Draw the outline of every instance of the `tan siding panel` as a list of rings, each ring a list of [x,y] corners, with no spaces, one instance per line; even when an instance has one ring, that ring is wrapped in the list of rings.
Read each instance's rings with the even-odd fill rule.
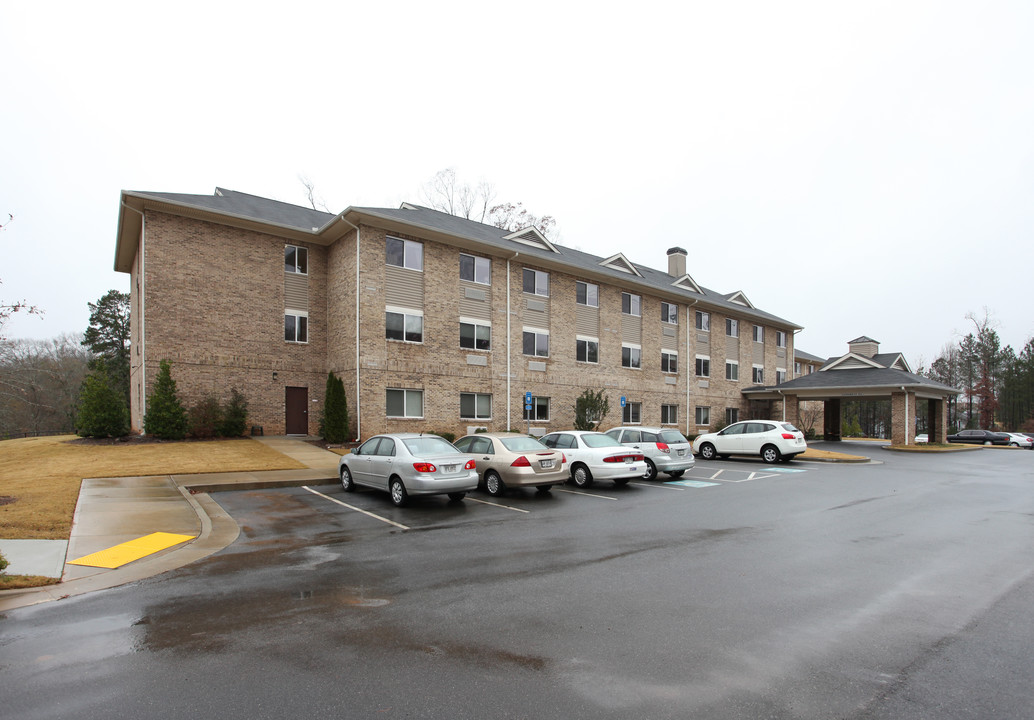
[[[459,316],[487,320],[491,320],[491,305],[488,299],[489,295],[486,286],[477,286],[472,283],[460,281]]]
[[[599,313],[598,308],[581,305],[576,305],[576,334],[592,337],[599,337]]]
[[[621,319],[622,342],[641,345],[642,341],[641,317],[622,314]]]
[[[753,343],[753,349],[752,362],[758,364],[764,364],[764,344],[755,342]]]
[[[730,337],[726,336],[726,357],[732,359],[739,359],[739,350],[740,346],[738,337]]]
[[[664,328],[661,337],[661,348],[667,350],[679,350],[679,343],[676,331],[670,334],[666,331],[670,328]]]
[[[309,276],[296,273],[285,273],[285,309],[308,312],[309,308]]]
[[[385,269],[385,301],[387,305],[405,308],[424,309],[424,273],[417,271],[388,265]]]

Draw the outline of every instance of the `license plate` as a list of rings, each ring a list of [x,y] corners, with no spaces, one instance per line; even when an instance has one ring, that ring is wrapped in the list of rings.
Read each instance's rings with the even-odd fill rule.
[[[445,473],[451,473],[455,472],[458,466],[456,465],[443,465],[441,470]]]
[[[685,455],[685,450],[683,449],[678,449],[677,452],[677,456],[681,457]]]
[[[544,460],[540,462],[540,466],[544,469],[553,468],[555,460],[549,459],[551,460]]]
[[[625,457],[624,460],[625,464],[632,464],[633,460],[633,458],[631,457]]]

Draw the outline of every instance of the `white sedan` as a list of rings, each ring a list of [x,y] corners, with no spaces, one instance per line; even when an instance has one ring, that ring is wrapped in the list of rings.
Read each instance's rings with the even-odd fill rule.
[[[1031,449],[1034,445],[1034,440],[1022,433],[1004,433],[1010,436],[1010,440],[1009,445],[1016,447]]]
[[[642,452],[630,449],[603,433],[573,430],[551,433],[541,438],[542,443],[551,448],[562,451],[566,457],[570,468],[571,479],[575,485],[581,488],[589,487],[595,479],[610,479],[617,485],[627,484],[630,480],[645,475],[647,468]]]
[[[803,433],[791,424],[777,421],[751,420],[732,424],[717,433],[708,433],[698,436],[693,443],[693,451],[706,460],[711,460],[717,457],[724,458],[730,455],[759,455],[767,463],[786,462],[807,449]]]

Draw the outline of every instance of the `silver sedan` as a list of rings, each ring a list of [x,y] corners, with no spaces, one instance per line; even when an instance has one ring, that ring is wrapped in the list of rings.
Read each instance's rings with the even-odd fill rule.
[[[339,474],[343,490],[351,493],[357,485],[388,491],[394,505],[401,507],[407,503],[410,496],[421,495],[447,494],[451,500],[462,500],[466,493],[477,488],[478,480],[475,459],[470,455],[461,453],[457,448],[439,436],[410,433],[377,435],[339,460]]]
[[[548,493],[554,484],[564,484],[569,474],[565,456],[562,452],[550,449],[534,438],[516,433],[484,433],[466,436],[456,441],[456,445],[461,451],[474,454],[479,464],[478,469],[482,475],[483,487],[490,495],[497,496],[504,494],[507,487],[536,487],[538,493]]]

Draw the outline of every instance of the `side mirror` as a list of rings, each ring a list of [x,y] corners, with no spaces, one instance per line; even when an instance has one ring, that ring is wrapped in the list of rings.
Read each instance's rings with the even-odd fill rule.
[[[351,449],[351,454],[357,455],[361,454],[359,452],[359,448],[357,447]]]

